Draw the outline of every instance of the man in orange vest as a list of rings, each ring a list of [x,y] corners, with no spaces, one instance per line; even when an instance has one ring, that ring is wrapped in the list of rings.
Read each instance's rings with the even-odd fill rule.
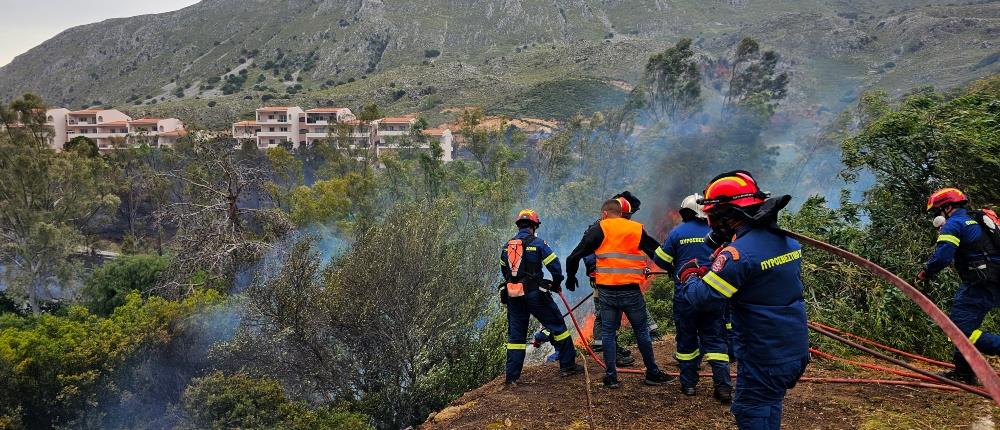
[[[603,382],[607,388],[619,388],[616,366],[617,349],[615,335],[621,323],[621,317],[624,312],[632,327],[646,368],[644,383],[648,385],[660,385],[676,379],[661,371],[656,364],[648,327],[646,304],[639,285],[646,280],[646,259],[654,257],[660,244],[645,232],[642,224],[623,217],[623,213],[632,212],[629,201],[622,197],[605,201],[601,209],[601,221],[587,230],[580,242],[568,257],[566,286],[571,292],[579,285],[576,276],[580,260],[591,253],[596,255],[595,283],[599,291],[598,298],[602,315],[601,334],[604,346],[603,353],[607,367]]]

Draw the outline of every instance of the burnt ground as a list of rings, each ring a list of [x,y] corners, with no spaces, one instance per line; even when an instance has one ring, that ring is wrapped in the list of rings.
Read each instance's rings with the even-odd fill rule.
[[[787,395],[784,406],[783,429],[962,429],[985,430],[1000,427],[1000,408],[992,407],[991,401],[970,394],[896,386],[816,383],[801,382]],[[526,366],[520,385],[510,389],[504,388],[501,377],[460,397],[443,410],[431,415],[419,429],[589,429],[585,375],[560,379],[556,363]],[[648,387],[641,383],[641,375],[620,373],[621,388],[615,391],[604,388],[600,381],[603,370],[588,357],[594,429],[731,429],[736,427],[727,407],[711,398],[711,379],[702,376],[696,397],[683,397],[677,381],[658,387]],[[805,376],[894,379],[884,374],[832,366],[817,357],[810,365]],[[664,371],[676,372],[672,338],[655,343],[657,359]],[[642,363],[635,350],[633,354]]]

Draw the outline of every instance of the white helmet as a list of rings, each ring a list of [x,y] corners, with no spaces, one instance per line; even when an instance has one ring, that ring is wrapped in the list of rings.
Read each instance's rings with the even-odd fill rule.
[[[704,197],[697,193],[688,196],[684,198],[681,204],[681,209],[688,209],[694,212],[696,217],[703,219],[706,219],[706,216],[702,209],[702,205],[697,202]]]

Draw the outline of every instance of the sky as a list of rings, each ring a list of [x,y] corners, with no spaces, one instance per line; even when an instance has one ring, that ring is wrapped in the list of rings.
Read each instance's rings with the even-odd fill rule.
[[[85,1],[73,0],[0,0],[0,58],[0,66],[6,65],[18,55],[25,52],[66,29],[80,25],[102,21],[106,19],[172,11],[197,3],[197,0],[89,0]]]

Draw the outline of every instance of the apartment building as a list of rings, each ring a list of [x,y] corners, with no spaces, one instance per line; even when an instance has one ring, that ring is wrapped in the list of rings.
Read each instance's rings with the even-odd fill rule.
[[[350,148],[373,148],[377,155],[392,151],[409,150],[427,150],[428,146],[401,145],[403,138],[410,135],[412,126],[417,120],[415,115],[385,118],[372,121],[359,121],[350,109],[338,107],[316,108],[305,110],[299,107],[283,106],[262,107],[255,111],[255,119],[236,122],[232,126],[232,134],[234,138],[242,140],[253,140],[258,148],[265,149],[283,146],[294,148],[304,145],[312,145],[329,139],[347,137]],[[452,133],[446,129],[431,129],[424,132],[425,136],[438,140],[445,152],[444,159],[450,162],[452,158]]]
[[[174,118],[145,118],[134,120],[123,112],[113,109],[88,109],[73,111],[63,108],[53,108],[46,111],[46,124],[51,128],[48,137],[48,143],[54,150],[62,150],[64,144],[79,136],[83,136],[93,140],[101,151],[108,151],[115,148],[116,142],[138,145],[144,143],[156,147],[170,146],[187,133],[182,122]]]

